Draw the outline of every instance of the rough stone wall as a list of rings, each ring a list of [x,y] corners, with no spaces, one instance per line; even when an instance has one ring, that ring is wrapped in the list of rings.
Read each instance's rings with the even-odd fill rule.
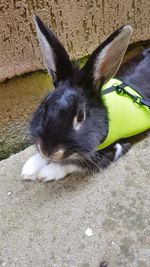
[[[141,40],[146,40],[150,38],[150,1],[148,0],[94,0],[0,0],[0,80],[24,73],[43,68],[43,66],[41,54],[36,37],[35,30],[32,20],[32,15],[35,13],[39,15],[51,28],[57,35],[63,43],[71,56],[75,58],[88,54],[112,31],[121,25],[128,22],[134,27],[134,34],[131,42],[135,42]]]

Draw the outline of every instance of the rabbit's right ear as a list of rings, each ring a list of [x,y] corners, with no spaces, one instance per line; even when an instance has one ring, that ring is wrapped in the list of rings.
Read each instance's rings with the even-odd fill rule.
[[[115,75],[121,63],[126,50],[129,43],[130,37],[132,34],[132,27],[128,25],[124,25],[117,30],[108,37],[101,45],[97,47],[89,58],[85,65],[81,71],[81,77],[83,77],[83,81],[87,88],[91,88],[91,90],[97,92],[99,95],[99,91],[104,83],[105,83]]]
[[[34,20],[39,41],[41,46],[43,57],[47,67],[48,72],[51,74],[53,81],[54,85],[56,86],[58,82],[63,81],[72,76],[73,72],[72,64],[71,63],[68,55],[62,44],[59,41],[52,32],[41,20],[38,16],[34,16]]]

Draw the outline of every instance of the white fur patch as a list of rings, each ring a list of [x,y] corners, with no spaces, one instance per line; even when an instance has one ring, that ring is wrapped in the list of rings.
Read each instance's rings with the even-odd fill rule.
[[[54,180],[58,180],[63,178],[69,174],[74,172],[78,172],[82,170],[82,169],[75,165],[64,165],[64,166],[57,163],[50,163],[50,164],[46,166],[41,169],[38,175],[38,179],[45,181],[45,182]]]
[[[75,130],[79,130],[81,127],[86,118],[86,113],[84,109],[83,111],[83,120],[80,122],[78,122],[78,114],[74,117],[73,122],[73,126]]]
[[[115,144],[116,153],[115,154],[114,160],[118,160],[123,154],[123,149],[121,145],[122,144],[116,143],[118,144]]]
[[[38,175],[39,170],[44,167],[44,166],[48,164],[47,163],[46,159],[45,159],[38,153],[34,155],[27,160],[22,169],[21,175],[22,177],[22,179],[27,180],[36,180]]]
[[[81,127],[81,123],[78,123],[77,120],[77,116],[75,116],[73,120],[73,125],[74,129],[78,131],[80,128]]]

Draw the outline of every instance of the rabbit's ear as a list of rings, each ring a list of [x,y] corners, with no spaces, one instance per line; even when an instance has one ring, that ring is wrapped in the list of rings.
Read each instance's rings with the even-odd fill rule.
[[[43,57],[47,67],[48,71],[51,75],[55,86],[57,85],[57,82],[66,80],[69,77],[73,74],[73,69],[68,55],[66,51],[62,45],[49,28],[45,25],[44,24],[38,16],[34,16],[35,26],[36,24],[36,29],[39,41],[41,46]]]
[[[83,82],[88,86],[96,91],[101,88],[102,85],[115,75],[122,61],[124,55],[126,51],[132,31],[132,27],[128,25],[125,25],[117,30],[112,34],[94,51],[81,71],[82,75],[80,76],[83,78]]]

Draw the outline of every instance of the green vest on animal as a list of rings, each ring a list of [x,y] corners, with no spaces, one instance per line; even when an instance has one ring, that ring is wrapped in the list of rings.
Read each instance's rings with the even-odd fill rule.
[[[109,124],[108,133],[105,140],[97,148],[97,150],[103,149],[107,147],[117,141],[117,140],[127,138],[138,134],[150,129],[150,108],[146,106],[140,104],[135,101],[127,94],[119,93],[115,90],[113,90],[105,94],[104,91],[110,88],[115,87],[122,84],[121,80],[116,79],[112,79],[104,85],[102,89],[102,96],[108,111]],[[141,95],[129,86],[124,87],[128,93],[141,98]]]

